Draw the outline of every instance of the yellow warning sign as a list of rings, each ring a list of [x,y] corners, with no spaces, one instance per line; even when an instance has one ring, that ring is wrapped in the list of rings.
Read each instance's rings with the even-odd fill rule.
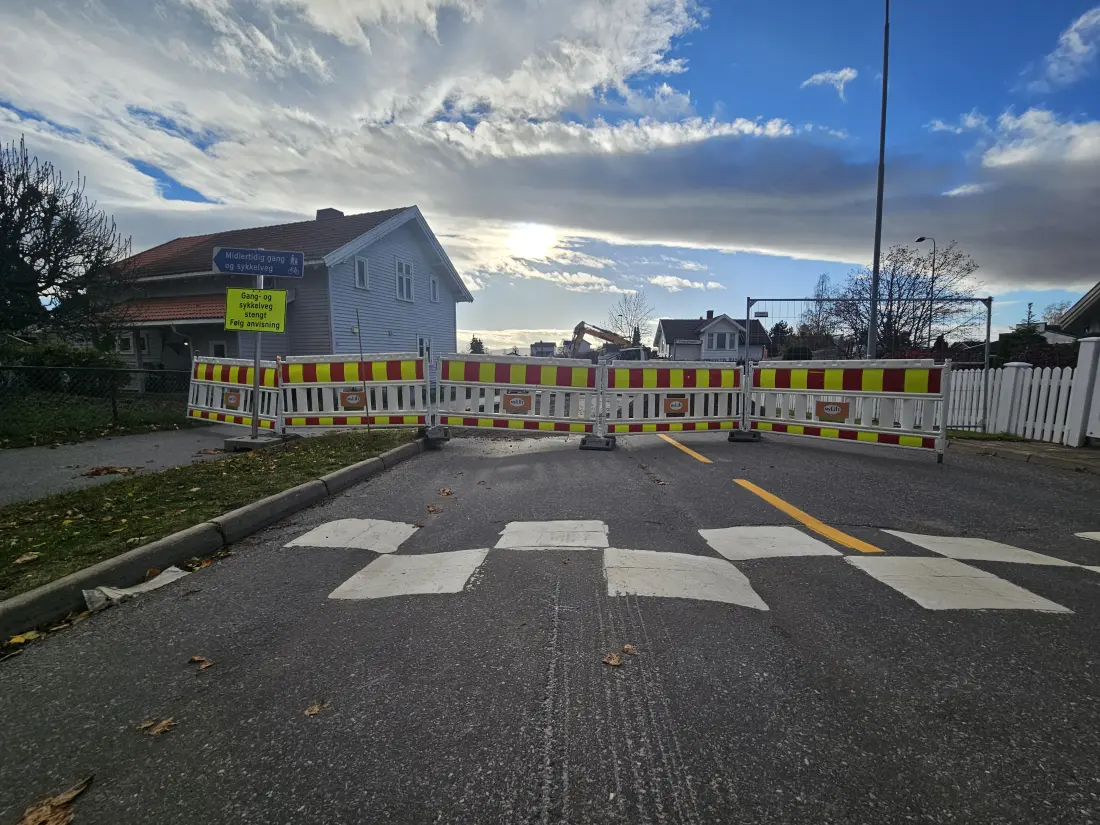
[[[277,333],[283,333],[285,329],[286,305],[287,290],[268,290],[237,288],[228,288],[227,292],[225,322],[225,330]]]

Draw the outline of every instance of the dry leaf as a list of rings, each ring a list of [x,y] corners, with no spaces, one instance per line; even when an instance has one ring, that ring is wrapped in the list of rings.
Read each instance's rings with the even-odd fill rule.
[[[70,807],[72,803],[91,783],[93,776],[88,776],[67,791],[54,797],[48,798],[25,810],[23,818],[18,825],[66,825],[73,820],[73,812]]]
[[[39,638],[42,635],[36,631],[29,631],[22,634],[17,635],[10,638],[8,644],[13,645],[19,645]]]
[[[622,665],[622,658],[617,654],[609,651],[602,660],[604,664],[616,667]]]
[[[450,488],[444,487],[439,490],[440,495],[444,497],[448,497],[453,495],[453,491]]]
[[[328,700],[322,700],[320,701],[316,701],[306,708],[302,713],[308,717],[312,717],[318,714],[329,706]]]
[[[41,554],[37,552],[29,552],[20,556],[14,560],[13,564],[23,564],[34,560],[40,556]]]
[[[427,504],[427,511],[431,514],[437,514],[443,511],[442,509],[432,504]]]
[[[477,482],[478,485],[485,485],[488,483],[484,480],[482,480]]]
[[[199,655],[190,656],[189,663],[199,664],[201,666],[197,669],[200,671],[207,669],[215,664],[214,660],[210,660],[203,656]]]
[[[201,487],[193,487],[188,490],[189,493],[193,493],[201,491]]]
[[[145,573],[144,581],[148,581],[154,578],[160,574],[162,570],[155,568],[148,568]]]
[[[658,479],[654,482],[658,485],[663,486],[667,485],[667,482]]]
[[[206,448],[198,451],[197,455],[217,455],[222,453],[223,451],[219,449],[215,448]]]
[[[419,529],[425,527],[425,523],[423,522],[417,522],[413,524],[413,526]]]
[[[135,473],[140,468],[121,466],[99,466],[91,469],[83,474],[86,477],[95,477],[114,474],[123,475],[130,475]]]
[[[156,719],[143,720],[137,727],[137,730],[145,730],[152,727],[158,723]]]
[[[197,670],[202,671],[214,665],[216,663],[212,660],[205,660]]]
[[[171,730],[176,724],[172,718],[167,718],[158,722],[154,725],[146,730],[147,735],[154,736],[162,734]]]
[[[637,650],[633,645],[629,644],[625,644],[622,648],[622,652],[629,655],[637,655]]]

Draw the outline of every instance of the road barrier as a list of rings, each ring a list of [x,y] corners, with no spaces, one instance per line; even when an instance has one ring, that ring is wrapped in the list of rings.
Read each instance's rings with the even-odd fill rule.
[[[667,362],[621,362],[608,365],[603,390],[606,435],[639,433],[741,429],[743,421],[742,368],[731,364],[703,366],[697,363]]]
[[[938,366],[932,360],[909,361],[890,360],[886,361],[788,362],[763,362],[751,367],[750,417],[752,430],[810,437],[833,438],[905,448],[934,450],[941,462],[946,446],[947,411],[950,397],[951,362]]]
[[[485,429],[511,429],[547,432],[592,433],[596,423],[599,398],[598,367],[571,359],[543,359],[508,356],[455,355],[443,357],[438,373],[437,413],[439,425]]]
[[[281,361],[279,387],[281,395],[284,429],[294,431],[334,428],[427,426],[430,422],[432,412],[425,360],[413,353],[373,354],[366,360],[346,355],[311,356],[291,356]]]
[[[254,371],[253,360],[213,358],[198,356],[193,361],[188,400],[187,417],[247,427],[252,425]],[[279,419],[278,374],[276,361],[261,361],[259,427],[266,430],[277,430]]]

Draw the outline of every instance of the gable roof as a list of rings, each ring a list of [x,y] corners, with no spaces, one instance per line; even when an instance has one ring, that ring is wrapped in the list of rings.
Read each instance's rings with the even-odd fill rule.
[[[1100,282],[1099,282],[1063,314],[1058,320],[1063,330],[1077,334],[1083,333],[1086,329],[1086,323],[1091,313],[1100,314]]]
[[[303,252],[307,261],[315,261],[361,236],[409,208],[402,208],[269,226],[240,229],[204,235],[177,238],[132,256],[128,262],[137,269],[140,277],[189,273],[206,273],[211,271],[214,247],[265,248]]]
[[[715,318],[681,319],[661,319],[658,323],[658,330],[662,332],[665,341],[670,344],[679,341],[690,341],[701,340],[702,330],[724,316],[716,316]],[[759,320],[753,319],[749,327],[750,346],[762,346],[771,347],[771,342],[768,333]],[[744,320],[729,318],[743,329],[746,325]]]

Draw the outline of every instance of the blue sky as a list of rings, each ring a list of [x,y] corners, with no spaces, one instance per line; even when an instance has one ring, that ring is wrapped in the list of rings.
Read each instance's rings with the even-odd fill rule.
[[[882,4],[868,0],[697,3],[692,0],[268,0],[164,0],[155,10],[139,0],[109,0],[79,7],[61,0],[0,8],[0,25],[12,32],[0,70],[0,139],[26,137],[31,150],[89,178],[89,189],[143,248],[180,235],[304,218],[323,205],[354,212],[418,203],[474,291],[476,302],[460,308],[459,327],[499,346],[557,336],[583,319],[599,324],[622,291],[644,289],[661,316],[743,309],[745,295],[803,296],[822,272],[838,281],[871,258],[881,70]],[[960,243],[979,263],[980,292],[996,296],[995,325],[1012,325],[1027,308],[1075,298],[1100,277],[1095,215],[1100,213],[1100,6],[1092,2],[1014,3],[934,0],[893,4],[885,244],[912,242],[920,234]]]

